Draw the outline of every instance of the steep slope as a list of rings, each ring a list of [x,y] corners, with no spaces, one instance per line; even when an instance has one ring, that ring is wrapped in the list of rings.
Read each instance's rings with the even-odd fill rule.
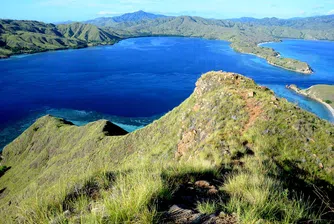
[[[98,18],[91,20],[85,22],[85,23],[90,24],[91,24],[102,27],[105,26],[111,26],[117,24],[115,23],[128,22],[138,22],[144,20],[154,20],[154,19],[167,17],[167,16],[156,14],[148,13],[141,10],[136,12],[131,13],[127,13],[120,16],[110,17],[104,17]]]
[[[46,24],[41,22],[33,21],[2,20],[0,20],[0,30],[1,28],[0,37],[0,54],[3,57],[8,57],[9,55],[21,53],[31,53],[44,51],[49,50],[53,50],[71,48],[78,48],[87,46],[86,42],[76,39],[72,39],[66,38],[58,31],[56,26],[52,24]]]
[[[99,43],[112,44],[116,42],[119,38],[93,25],[88,24],[76,23],[71,23],[73,24],[62,25],[58,25],[57,28],[62,35],[67,38],[73,38],[86,41],[89,43]]]
[[[36,21],[4,20],[0,20],[0,58],[6,58],[13,54],[43,52],[42,51],[65,49],[70,48],[79,48],[101,44],[113,44],[119,40],[118,37],[99,28],[93,25],[74,23],[66,25],[60,25],[56,26],[53,24],[48,24]]]
[[[204,75],[198,80],[194,93],[178,107],[150,125],[138,131],[121,136],[125,132],[106,121],[98,121],[82,127],[77,127],[63,120],[47,116],[40,119],[4,149],[2,165],[10,167],[0,179],[0,222],[55,223],[121,223],[125,222],[140,223],[157,223],[166,222],[189,223],[193,221],[223,223],[294,223],[312,220],[321,220],[325,222],[334,217],[327,212],[334,202],[325,196],[333,193],[334,176],[334,126],[282,99],[275,98],[273,92],[264,87],[257,86],[252,80],[237,74],[220,72],[211,72]],[[324,206],[319,210],[320,203]]]

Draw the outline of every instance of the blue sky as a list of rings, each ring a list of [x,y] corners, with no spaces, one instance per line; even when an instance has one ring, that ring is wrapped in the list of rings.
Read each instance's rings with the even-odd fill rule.
[[[1,0],[0,11],[0,18],[21,19],[30,19],[48,22],[67,21],[67,20],[80,21],[105,16],[105,17],[119,15],[128,12],[132,12],[140,10],[156,13],[160,13],[168,15],[193,15],[211,18],[217,18],[222,19],[226,18],[249,17],[255,17],[259,18],[266,17],[277,17],[282,18],[301,17],[319,15],[334,14],[334,0]]]

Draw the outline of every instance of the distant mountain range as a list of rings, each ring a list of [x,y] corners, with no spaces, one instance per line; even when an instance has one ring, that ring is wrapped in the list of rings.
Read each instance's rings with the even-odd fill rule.
[[[124,15],[113,17],[102,17],[91,20],[85,21],[84,23],[92,24],[98,26],[110,26],[116,24],[114,23],[131,22],[138,22],[144,20],[154,20],[154,19],[167,17],[168,16],[156,14],[144,12],[145,11],[136,11],[138,12],[128,13],[124,14]]]
[[[324,16],[306,17],[302,17],[287,19],[280,19],[275,17],[269,18],[258,19],[250,17],[244,17],[235,19],[231,19],[231,21],[251,24],[253,25],[274,26],[281,26],[290,27],[298,29],[323,29],[334,28],[334,15],[328,15]]]

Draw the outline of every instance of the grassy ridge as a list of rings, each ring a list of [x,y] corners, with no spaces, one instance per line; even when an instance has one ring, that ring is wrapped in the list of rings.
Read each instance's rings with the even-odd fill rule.
[[[321,220],[325,223],[334,217],[329,212],[333,202],[325,196],[333,194],[334,166],[333,160],[334,126],[282,99],[277,99],[272,92],[264,87],[257,86],[252,80],[236,74],[220,72],[211,72],[202,76],[197,83],[194,93],[178,107],[150,125],[138,131],[122,136],[113,135],[125,134],[106,121],[98,121],[82,127],[77,127],[63,120],[47,116],[40,119],[14,141],[4,149],[2,165],[11,167],[0,179],[0,196],[1,222],[12,223],[22,222],[33,223],[59,222],[80,223],[120,223],[124,222],[141,223],[179,222],[183,220],[220,221],[232,221],[229,223],[296,223],[309,220]]]

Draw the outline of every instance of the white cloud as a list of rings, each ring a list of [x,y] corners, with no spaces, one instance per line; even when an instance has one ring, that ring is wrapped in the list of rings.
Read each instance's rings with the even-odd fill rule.
[[[326,14],[329,15],[334,15],[334,9],[330,11]]]

